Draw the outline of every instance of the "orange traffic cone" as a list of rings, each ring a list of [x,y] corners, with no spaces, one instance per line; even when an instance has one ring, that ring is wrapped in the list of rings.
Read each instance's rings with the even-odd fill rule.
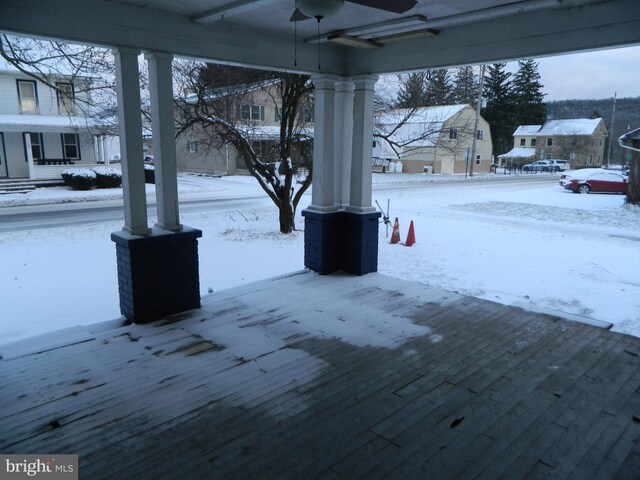
[[[400,242],[400,236],[398,219],[396,216],[394,224],[390,243],[392,244],[396,244]]]
[[[415,237],[414,226],[413,221],[411,221],[406,241],[405,241],[404,245],[409,247],[413,245],[415,242]]]

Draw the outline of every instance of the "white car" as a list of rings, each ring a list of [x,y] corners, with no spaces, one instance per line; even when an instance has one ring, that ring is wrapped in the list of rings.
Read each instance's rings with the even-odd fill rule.
[[[522,169],[525,172],[556,172],[563,171],[569,169],[569,164],[567,161],[559,160],[540,160],[523,166]]]

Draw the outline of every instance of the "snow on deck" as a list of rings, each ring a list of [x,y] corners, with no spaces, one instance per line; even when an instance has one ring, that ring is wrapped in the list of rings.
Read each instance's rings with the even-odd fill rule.
[[[640,471],[640,339],[378,274],[357,277],[340,274],[325,276],[301,272],[238,287],[204,297],[202,308],[147,325],[105,324],[87,327],[85,332],[65,333],[69,339],[65,347],[61,334],[52,339],[29,339],[0,348],[0,450],[4,453],[64,453],[80,455],[80,478],[346,478],[526,478],[550,475],[554,478],[637,478]]]

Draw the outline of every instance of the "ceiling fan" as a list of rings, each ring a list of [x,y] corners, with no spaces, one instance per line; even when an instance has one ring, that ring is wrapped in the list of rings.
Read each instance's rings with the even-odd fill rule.
[[[299,21],[314,18],[319,21],[324,18],[336,13],[344,6],[345,0],[298,0],[297,7],[289,21]],[[403,13],[411,9],[417,4],[417,0],[346,0],[348,2],[376,9],[394,13]]]

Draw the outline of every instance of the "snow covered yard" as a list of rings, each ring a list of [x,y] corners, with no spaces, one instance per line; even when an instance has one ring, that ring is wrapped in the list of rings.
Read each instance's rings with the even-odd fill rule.
[[[507,304],[520,301],[614,323],[614,329],[640,336],[640,258],[637,254],[640,237],[640,209],[624,206],[624,197],[615,195],[575,195],[560,188],[551,174],[548,183],[524,183],[500,176],[500,181],[487,182],[478,177],[449,179],[439,176],[374,174],[374,199],[385,205],[390,198],[392,220],[396,215],[400,220],[402,240],[406,237],[409,221],[414,220],[417,243],[412,248],[387,243],[384,225],[380,225],[379,272]],[[0,324],[0,343],[70,326],[100,322],[119,317],[115,249],[108,234],[121,228],[122,221],[0,234],[0,286],[3,302]],[[277,233],[277,212],[267,199],[256,201],[255,208],[204,213],[182,213],[182,223],[204,230],[199,244],[201,293],[217,291],[253,281],[295,271],[303,267],[303,220],[299,213],[296,221],[299,231],[287,237]],[[181,180],[181,198],[256,193],[260,190],[251,178],[236,177],[213,179],[190,176]],[[57,189],[53,201],[70,201]],[[40,191],[37,203],[47,202],[47,191]],[[397,182],[412,183],[411,188],[398,188]]]

